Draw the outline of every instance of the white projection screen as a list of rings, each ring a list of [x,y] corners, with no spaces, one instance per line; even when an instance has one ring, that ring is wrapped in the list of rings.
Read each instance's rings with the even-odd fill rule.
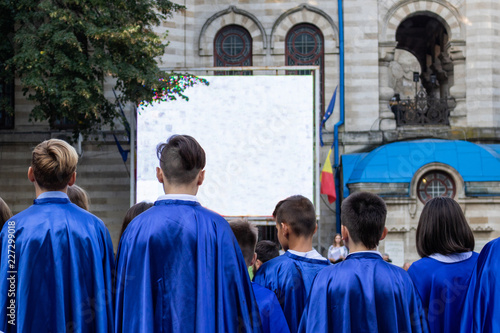
[[[137,130],[137,202],[145,200],[154,201],[163,193],[162,185],[156,179],[156,167],[160,165],[156,153],[156,146],[175,134],[185,134],[193,136],[205,150],[207,159],[205,179],[197,195],[202,205],[224,216],[270,217],[277,202],[291,195],[300,194],[314,202],[316,177],[315,148],[318,142],[315,135],[314,90],[313,76],[292,76],[288,75],[264,76],[249,76],[204,76],[210,82],[209,86],[199,84],[186,90],[189,101],[182,100],[163,102],[138,111]]]

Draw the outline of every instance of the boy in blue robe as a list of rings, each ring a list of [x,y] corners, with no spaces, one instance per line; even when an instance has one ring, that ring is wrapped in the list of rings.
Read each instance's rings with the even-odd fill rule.
[[[262,325],[263,333],[290,333],[289,328],[279,303],[274,293],[268,289],[252,282],[252,286],[254,291],[260,314]],[[252,224],[245,220],[238,219],[229,222],[232,230],[237,240],[246,263],[247,267],[252,267],[255,263],[257,259],[257,254],[255,251],[258,235],[258,229]]]
[[[254,278],[255,282],[273,291],[276,295],[284,313],[290,329],[292,333],[297,331],[302,313],[309,293],[312,282],[317,273],[329,265],[329,261],[312,248],[312,239],[317,227],[315,211],[314,207],[310,200],[300,195],[295,195],[279,202],[273,213],[276,223],[278,239],[282,247],[286,252],[282,255],[263,264],[257,272]]]
[[[373,193],[357,192],[346,198],[342,204],[341,218],[342,224],[341,232],[344,242],[350,253],[345,260],[322,271],[316,276],[300,325],[300,332],[416,332],[429,332],[421,302],[408,275],[403,269],[383,261],[382,255],[376,249],[380,240],[386,237],[385,219],[387,211],[384,201]]]
[[[487,243],[483,248],[478,257],[475,269],[474,269],[468,289],[461,322],[460,332],[465,333],[483,333],[500,332],[500,319],[498,310],[500,305],[500,274],[499,270],[500,264],[500,237]]]
[[[128,225],[121,238],[118,251],[115,291],[115,332],[245,332],[260,332],[260,319],[257,305],[243,258],[237,242],[227,221],[219,215],[201,206],[195,195],[204,179],[205,152],[196,140],[190,136],[176,135],[156,148],[161,168],[157,168],[157,179],[163,184],[165,195],[158,198],[153,207],[138,216]]]
[[[31,166],[28,171],[28,179],[35,184],[36,198],[32,206],[13,217],[5,223],[0,235],[0,331],[7,332],[94,332],[107,333],[113,331],[112,288],[112,273],[114,269],[113,247],[109,233],[103,222],[93,215],[71,203],[66,193],[67,187],[75,182],[78,156],[74,148],[62,140],[52,139],[41,143],[33,150]]]

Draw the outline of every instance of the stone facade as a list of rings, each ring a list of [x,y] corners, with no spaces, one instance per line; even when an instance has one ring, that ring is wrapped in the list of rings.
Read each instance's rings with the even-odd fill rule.
[[[390,142],[427,137],[464,140],[480,143],[498,143],[500,118],[500,59],[495,55],[500,46],[500,3],[495,0],[343,0],[345,51],[345,122],[340,134],[340,154],[366,152]],[[163,68],[189,68],[212,67],[214,63],[214,38],[222,27],[233,24],[244,27],[252,37],[252,62],[254,66],[285,66],[285,40],[288,31],[296,24],[309,23],[319,28],[324,38],[324,93],[326,105],[339,81],[339,27],[337,1],[325,0],[310,1],[250,0],[182,0],[187,9],[176,14],[156,30],[161,34],[168,33],[169,46],[161,59]],[[93,201],[93,212],[104,220],[110,229],[116,247],[120,221],[129,205],[129,178],[115,146],[108,136],[100,144],[84,141],[82,158],[77,183],[88,190]],[[30,203],[33,191],[25,176],[29,161],[29,152],[36,143],[57,133],[51,133],[48,124],[27,122],[31,106],[22,96],[21,87],[16,86],[16,130],[0,130],[0,152],[2,159],[0,170],[0,194],[16,212],[26,208]],[[450,115],[450,126],[424,126],[398,127],[388,103],[395,93],[412,94],[411,71],[419,71],[423,83],[428,84],[431,70],[438,75],[438,93],[453,97],[456,104]],[[387,241],[403,242],[404,260],[417,260],[414,244],[415,229],[422,206],[411,193],[409,197],[387,199],[389,210],[388,227],[390,231]],[[471,198],[459,195],[457,199],[463,206],[480,243],[500,235],[500,222],[494,217],[500,198],[493,196],[485,198]],[[404,42],[396,40],[402,33],[401,26],[409,20],[425,20],[442,28],[434,31],[432,37],[439,41],[425,54],[416,54],[414,50],[399,50]],[[321,203],[321,250],[327,248],[335,233],[335,207]],[[326,124],[325,147],[332,143],[333,125],[339,120],[339,104],[337,100],[334,114]],[[414,52],[415,59],[401,54],[409,51]],[[320,159],[324,161],[328,148],[321,151]]]

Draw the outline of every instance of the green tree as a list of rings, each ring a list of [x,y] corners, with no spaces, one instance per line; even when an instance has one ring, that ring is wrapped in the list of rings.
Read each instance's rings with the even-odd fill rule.
[[[82,134],[86,137],[107,125],[113,127],[117,118],[121,117],[116,106],[117,101],[123,105],[129,102],[136,104],[160,98],[158,92],[175,97],[181,95],[184,88],[197,82],[196,78],[190,77],[186,80],[171,79],[159,70],[157,57],[162,56],[167,45],[152,29],[184,7],[166,0],[0,0],[0,32],[3,36],[0,40],[0,80],[7,81],[13,79],[14,75],[20,78],[24,94],[36,104],[30,115],[30,119],[35,121],[48,120],[51,124],[63,120],[72,124],[74,137]],[[104,81],[111,78],[115,79],[114,89],[117,93],[118,100],[110,100],[105,96]]]

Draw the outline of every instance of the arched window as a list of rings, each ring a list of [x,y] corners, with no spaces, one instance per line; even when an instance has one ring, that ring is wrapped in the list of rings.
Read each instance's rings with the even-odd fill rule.
[[[447,174],[441,171],[430,171],[423,175],[419,181],[417,187],[417,194],[420,200],[424,203],[433,198],[441,196],[444,196],[452,198],[456,195],[456,188],[455,183],[452,177]]]
[[[309,24],[298,24],[291,28],[286,37],[286,66],[297,66],[316,65],[320,67],[320,90],[321,112],[324,113],[324,40],[323,35],[319,29],[313,25]],[[288,71],[287,74],[300,75],[309,75],[311,71],[306,70],[302,71]]]
[[[246,29],[237,25],[230,25],[222,28],[217,34],[214,41],[214,63],[215,67],[252,66],[252,38]],[[225,73],[216,73],[220,75]]]

